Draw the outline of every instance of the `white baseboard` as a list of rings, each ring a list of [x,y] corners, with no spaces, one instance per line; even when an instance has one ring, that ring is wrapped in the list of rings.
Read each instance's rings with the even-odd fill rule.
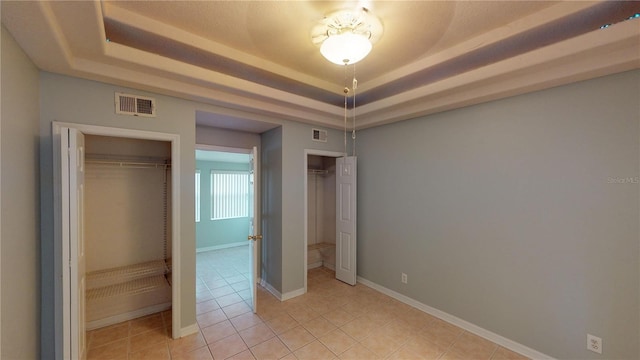
[[[263,287],[278,299],[278,300],[282,301],[282,294],[274,288],[268,283],[265,280],[261,279],[260,281],[260,285]]]
[[[296,290],[282,294],[282,301],[285,301],[305,294],[305,289],[303,288],[301,288]]]
[[[243,246],[247,246],[249,242],[245,241],[241,241],[243,242],[238,242],[227,244],[213,246],[198,248],[196,249],[196,253],[218,250],[235,247]]]
[[[196,333],[199,331],[199,327],[197,323],[184,327],[179,330],[179,336],[180,338],[188,336]]]
[[[296,290],[283,294],[281,293],[268,283],[264,281],[261,279],[259,284],[263,287],[273,295],[279,300],[281,301],[285,301],[298,296],[303,295],[305,294],[304,288],[303,288]]]
[[[415,308],[459,327],[467,331],[491,341],[503,347],[532,359],[554,359],[551,357],[526,346],[506,338],[440,310],[419,302],[411,298],[358,276],[356,281]]]

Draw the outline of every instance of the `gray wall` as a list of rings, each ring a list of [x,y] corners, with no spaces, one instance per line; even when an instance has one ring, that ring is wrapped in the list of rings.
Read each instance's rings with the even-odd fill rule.
[[[260,275],[261,279],[280,292],[282,288],[282,194],[282,128],[278,127],[262,134],[261,143],[261,201],[262,205],[261,224],[263,239],[261,243],[261,260]]]
[[[2,85],[0,137],[1,191],[1,252],[1,348],[0,359],[37,359],[40,355],[40,255],[38,178],[39,106],[38,70],[21,49],[6,29],[1,27],[1,71]]]
[[[369,280],[537,350],[557,358],[639,359],[640,317],[639,168],[640,157],[639,124],[640,71],[619,74],[385,126],[361,131],[358,138],[359,169],[358,206],[358,274]],[[603,356],[586,350],[587,332],[603,338]],[[400,281],[402,271],[408,274],[409,284],[403,285]]]
[[[247,238],[249,234],[249,217],[215,220],[211,220],[211,170],[236,170],[249,171],[250,165],[248,164],[230,163],[196,160],[196,169],[201,170],[200,181],[200,222],[196,222],[196,249],[218,246],[242,242],[246,244]]]
[[[213,127],[203,126],[196,126],[196,143],[200,145],[209,145],[229,147],[245,149],[252,149],[255,145],[260,151],[260,135],[258,134]]]
[[[311,126],[299,123],[287,122],[283,125],[282,148],[282,254],[283,258],[282,265],[282,294],[300,290],[304,288],[304,281],[305,269],[304,265],[305,203],[304,199],[307,195],[303,180],[307,175],[307,169],[305,165],[305,149],[339,152],[343,151],[343,131],[328,129],[328,143],[314,142],[311,137]]]
[[[196,323],[195,314],[195,233],[194,210],[195,130],[195,110],[200,104],[165,96],[59,75],[43,72],[40,76],[40,125],[41,147],[40,151],[42,246],[42,289],[43,293],[42,310],[43,354],[52,354],[54,350],[54,332],[61,333],[61,328],[54,325],[54,316],[58,316],[60,310],[54,308],[54,290],[56,285],[60,286],[59,279],[54,278],[53,211],[53,171],[52,138],[51,133],[52,121],[57,121],[178,134],[180,138],[181,218],[180,230],[181,252],[181,305],[180,314],[183,328]],[[114,95],[116,91],[152,96],[157,99],[157,117],[150,118],[116,115],[114,108]]]
[[[305,164],[305,149],[339,152],[343,150],[343,133],[338,130],[328,129],[328,139],[326,143],[314,142],[311,137],[312,126],[282,120],[282,127],[274,129],[262,134],[262,192],[263,217],[262,221],[264,238],[263,243],[263,255],[262,276],[268,283],[285,296],[304,290],[304,277],[306,270],[304,266],[305,204],[306,192],[304,188],[304,179],[307,175]]]

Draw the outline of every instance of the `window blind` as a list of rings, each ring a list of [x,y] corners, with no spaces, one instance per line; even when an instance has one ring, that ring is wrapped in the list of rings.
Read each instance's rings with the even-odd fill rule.
[[[249,172],[235,171],[227,171],[211,170],[211,197],[212,201],[211,206],[212,211],[211,219],[215,220],[245,217],[249,217]]]

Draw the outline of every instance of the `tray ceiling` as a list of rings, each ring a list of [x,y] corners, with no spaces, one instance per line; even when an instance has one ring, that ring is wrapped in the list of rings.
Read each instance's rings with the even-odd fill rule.
[[[343,120],[343,89],[353,75],[354,69],[332,64],[320,56],[319,47],[311,41],[311,30],[328,14],[340,9],[364,7],[382,21],[384,32],[367,58],[356,64],[358,128],[374,126],[640,67],[640,19],[625,20],[640,10],[640,3],[611,1],[578,2],[568,1],[376,1],[354,2],[294,1],[54,1],[30,2],[4,0],[2,4],[2,22],[40,69],[215,104],[225,126],[233,128],[233,119],[243,126],[252,120],[286,119],[340,128]],[[215,116],[201,116],[205,124],[216,124]],[[613,24],[605,29],[599,29],[603,24]]]

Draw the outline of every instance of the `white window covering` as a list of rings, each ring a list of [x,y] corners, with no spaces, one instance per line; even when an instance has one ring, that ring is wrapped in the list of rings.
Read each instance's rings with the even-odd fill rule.
[[[211,219],[215,220],[245,217],[249,217],[249,172],[245,171],[227,171],[211,170],[211,207],[212,211]]]

